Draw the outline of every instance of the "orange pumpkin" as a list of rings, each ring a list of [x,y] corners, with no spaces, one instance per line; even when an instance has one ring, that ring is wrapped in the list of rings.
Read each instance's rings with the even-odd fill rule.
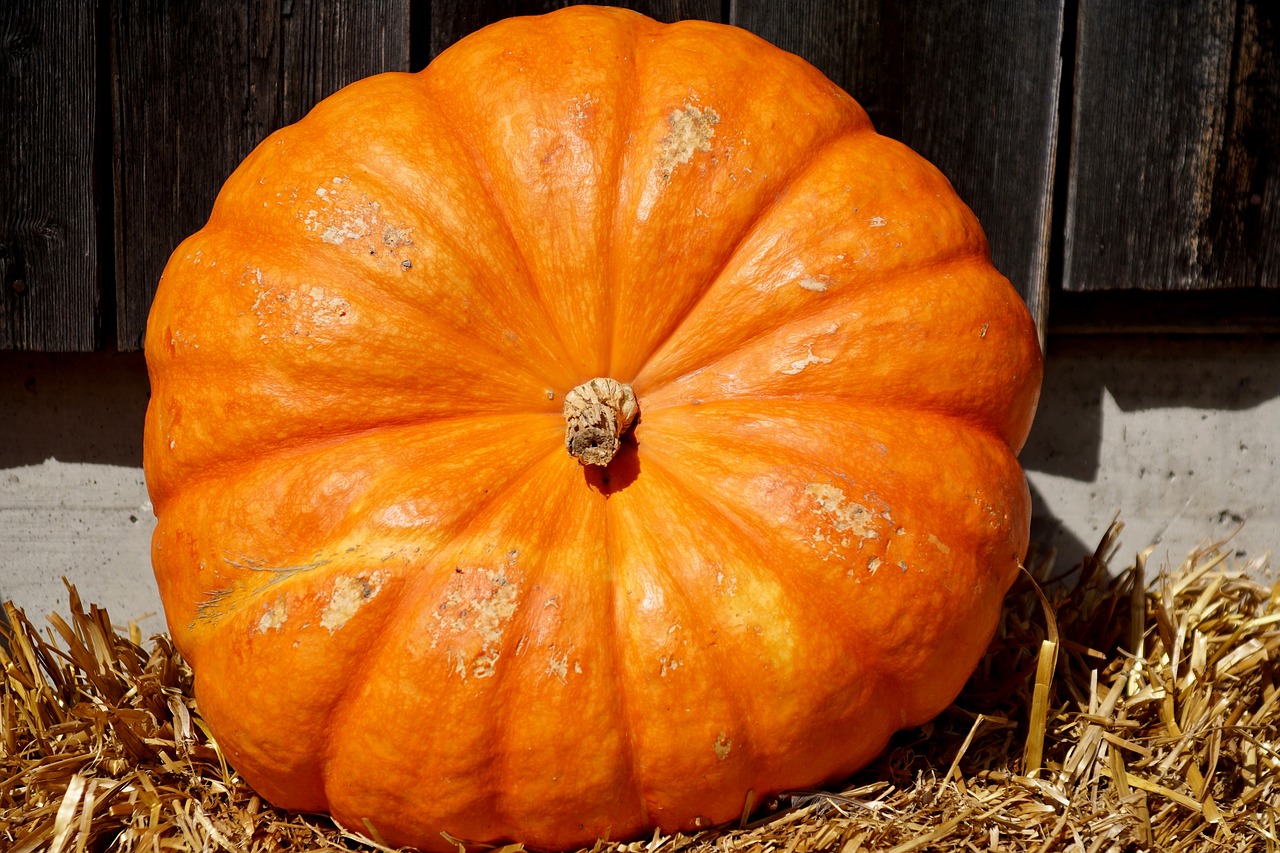
[[[198,702],[229,761],[275,805],[331,812],[349,827],[397,843],[449,849],[444,836],[554,848],[708,825],[739,816],[747,797],[841,778],[874,757],[894,730],[926,721],[951,701],[983,652],[1028,539],[1029,495],[1015,455],[1028,433],[1042,373],[1034,327],[1017,295],[991,265],[983,232],[940,173],[902,145],[875,134],[859,105],[807,64],[738,29],[692,21],[665,26],[624,10],[580,7],[496,24],[458,43],[420,74],[382,74],[349,86],[262,143],[226,182],[205,228],[177,247],[158,287],[145,346],[154,392],[146,423],[145,467],[156,514],[153,561],[173,637],[195,670]]]

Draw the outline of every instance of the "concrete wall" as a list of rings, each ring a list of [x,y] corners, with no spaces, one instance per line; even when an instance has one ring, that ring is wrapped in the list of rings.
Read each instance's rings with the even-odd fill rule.
[[[1021,456],[1031,484],[1036,514],[1032,538],[1057,548],[1060,558],[1072,563],[1091,550],[1117,514],[1125,524],[1122,556],[1129,561],[1148,544],[1157,546],[1148,565],[1179,564],[1192,548],[1228,538],[1240,562],[1262,558],[1280,542],[1280,338],[1190,337],[1157,338],[1081,336],[1050,339],[1044,389],[1032,434]]]
[[[1125,520],[1124,555],[1156,543],[1155,561],[1176,562],[1200,542],[1237,532],[1232,544],[1244,561],[1280,544],[1280,339],[1065,337],[1050,341],[1045,387],[1035,428],[1023,456],[1037,506],[1033,537],[1071,563],[1092,549],[1114,515]],[[154,523],[141,470],[141,432],[148,391],[144,363],[140,354],[40,355],[0,352],[0,598],[11,598],[33,616],[67,608],[62,576],[77,584],[83,599],[105,605],[118,623],[137,619],[145,632],[163,628],[148,556],[148,540]]]
[[[77,586],[84,600],[103,604],[119,624],[137,618],[145,630],[161,629],[160,606],[149,564],[149,539],[154,522],[141,468],[143,418],[149,394],[144,361],[140,353],[55,355],[0,352],[0,599],[12,599],[34,617],[55,609],[65,612],[67,597],[61,578],[65,576]]]

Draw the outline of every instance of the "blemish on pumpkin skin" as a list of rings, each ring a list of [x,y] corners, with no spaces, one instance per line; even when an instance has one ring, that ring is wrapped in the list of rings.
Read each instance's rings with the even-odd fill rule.
[[[382,240],[385,246],[389,248],[395,248],[401,246],[411,246],[410,232],[408,228],[397,228],[388,224],[383,227],[382,234]]]
[[[571,649],[559,654],[552,653],[549,657],[548,667],[542,675],[553,677],[563,684],[567,684],[567,677],[570,671],[569,658]],[[576,660],[573,665],[574,673],[580,673],[581,669]]]
[[[677,655],[679,647],[686,644],[686,641],[674,636],[681,627],[677,624],[669,626],[666,632],[666,636],[672,638],[671,649],[665,654],[659,656],[659,676],[664,677],[685,664]]]
[[[305,338],[324,328],[351,322],[351,304],[340,296],[328,293],[323,286],[301,284],[294,290],[278,291],[272,286],[263,287],[260,271],[254,271],[257,276],[258,291],[250,310],[257,318],[257,327],[263,329],[259,339],[266,344],[270,339],[269,330],[273,330],[283,338],[288,336]]]
[[[377,512],[374,517],[377,523],[393,528],[404,529],[413,529],[427,527],[439,523],[438,517],[429,511],[431,506],[421,506],[417,501],[407,500],[400,503],[389,506]],[[383,557],[383,562],[398,554],[402,550],[396,550]]]
[[[671,131],[659,142],[658,174],[664,182],[669,181],[676,168],[689,162],[697,152],[710,152],[715,125],[721,120],[719,114],[711,108],[702,109],[687,103],[682,110],[673,110],[668,119]]]
[[[731,597],[736,596],[738,585],[738,580],[736,576],[728,576],[727,578],[723,572],[717,572],[716,580],[717,586],[721,587],[727,596]]]
[[[363,238],[371,232],[370,224],[360,215],[351,214],[337,224],[329,225],[321,232],[321,240],[332,245],[341,245],[347,240],[353,240]],[[319,230],[320,225],[317,221],[314,230]],[[321,193],[322,188],[316,192]]]
[[[398,265],[405,260],[402,251],[413,246],[409,228],[386,221],[379,202],[354,192],[348,179],[339,176],[333,178],[331,184],[318,186],[311,197],[313,207],[308,207],[302,221],[308,231],[318,234],[322,242],[336,246],[357,242],[356,250],[371,256],[386,257]]]
[[[340,577],[335,580],[328,603],[321,617],[320,623],[331,635],[346,625],[367,602],[378,595],[386,578],[386,573],[376,572],[367,578],[359,577]]]
[[[791,376],[798,375],[811,365],[830,364],[834,359],[814,354],[814,347],[819,343],[815,340],[810,340],[805,344],[807,351],[803,357],[784,362],[777,370],[781,374]],[[839,329],[839,323],[831,323],[818,331],[818,335],[834,335]],[[792,358],[790,355],[783,358]]]
[[[830,520],[835,530],[842,532],[851,532],[860,539],[878,538],[871,510],[861,505],[847,500],[843,490],[831,484],[811,483],[805,487],[805,494],[811,497],[818,507]]]
[[[657,144],[656,162],[637,207],[635,218],[641,222],[647,221],[659,197],[670,183],[676,170],[692,161],[696,154],[711,152],[715,126],[720,120],[719,114],[712,108],[700,108],[687,102],[682,109],[673,110],[668,117],[669,131]],[[711,156],[704,165],[716,166],[717,158]],[[691,93],[691,98],[696,100],[696,95]]]
[[[550,660],[545,674],[553,676],[559,680],[562,684],[567,684],[567,677],[568,667],[566,658],[562,657],[557,658],[553,656]]]
[[[723,761],[729,756],[732,744],[732,739],[728,737],[726,732],[720,731],[714,743],[713,748],[718,760]]]
[[[269,607],[264,608],[264,612],[254,627],[253,633],[265,633],[272,630],[279,630],[287,620],[287,601],[282,597],[273,602]]]
[[[467,633],[479,639],[480,648],[471,659],[463,649],[452,649],[445,656],[455,662],[454,671],[465,679],[468,675],[478,678],[492,677],[501,654],[501,645],[507,624],[517,609],[520,595],[519,585],[508,578],[505,568],[480,572],[487,582],[488,589],[454,589],[434,614],[439,626],[432,632],[430,647],[434,648],[442,641],[445,633],[459,637]],[[514,563],[514,551],[509,560]]]
[[[987,499],[983,493],[979,492],[968,496],[970,501],[979,508],[981,513],[986,516],[988,526],[994,530],[1007,529],[1009,518],[1008,512],[1002,512],[998,506]]]
[[[812,364],[826,364],[831,363],[832,359],[828,357],[815,356],[811,344],[807,354],[804,358],[792,362],[787,366],[779,368],[779,372],[785,375],[796,375]]]
[[[572,119],[579,124],[583,124],[593,117],[596,108],[599,102],[599,98],[589,93],[585,93],[582,97],[573,99],[570,103],[569,114]]]
[[[805,539],[824,561],[834,558],[843,562],[850,557],[849,549],[862,550],[867,542],[881,539],[880,529],[892,527],[893,522],[887,509],[871,492],[856,501],[848,498],[843,489],[833,484],[816,482],[807,484],[803,493],[808,502],[802,508],[818,516],[819,525]],[[878,561],[874,566],[868,563],[868,568],[873,572],[879,565]]]

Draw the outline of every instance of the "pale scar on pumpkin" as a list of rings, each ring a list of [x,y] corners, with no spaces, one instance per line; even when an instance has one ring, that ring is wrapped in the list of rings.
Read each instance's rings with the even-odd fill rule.
[[[709,153],[712,149],[711,141],[715,134],[715,127],[721,116],[712,108],[701,109],[688,103],[683,109],[672,110],[668,118],[669,132],[658,142],[654,167],[636,211],[636,218],[642,222],[647,221],[659,195],[670,182],[676,169],[691,162],[698,152]],[[699,209],[699,215],[707,215]]]
[[[366,603],[378,595],[386,579],[386,573],[376,572],[367,578],[359,577],[340,577],[335,579],[328,603],[321,617],[320,623],[331,635],[346,625]]]
[[[672,110],[667,120],[671,125],[671,130],[658,145],[658,172],[664,181],[671,181],[672,172],[693,159],[697,151],[712,151],[712,137],[716,136],[716,127],[719,122],[719,112],[709,108],[701,110],[687,103],[684,110]]]
[[[436,648],[445,632],[458,636],[469,630],[480,640],[480,652],[469,658],[464,649],[456,648],[446,652],[446,657],[453,662],[453,671],[465,680],[469,675],[478,678],[491,677],[496,670],[496,664],[501,654],[500,648],[507,625],[518,608],[520,593],[519,585],[508,578],[504,568],[482,572],[491,587],[488,591],[478,591],[469,596],[460,589],[453,590],[434,614],[438,624],[431,637],[431,648]]]
[[[282,596],[265,609],[255,627],[256,633],[265,633],[271,630],[279,630],[287,620],[287,602]]]
[[[684,665],[684,661],[676,656],[675,649],[668,654],[659,655],[659,676],[664,677],[670,672],[672,672]],[[676,646],[684,645],[685,641],[679,637],[675,636],[680,629],[680,625],[676,624],[669,627],[666,632],[667,636],[672,638],[671,642]]]
[[[573,99],[570,103],[569,115],[577,123],[582,124],[589,120],[593,116],[596,107],[599,103],[599,98],[589,93],[585,93],[582,97]]]
[[[831,484],[814,482],[806,485],[804,494],[812,502],[808,509],[818,514],[823,523],[813,532],[810,543],[816,551],[822,551],[825,545],[824,561],[834,556],[840,559],[846,558],[843,549],[854,547],[861,549],[866,541],[880,539],[880,528],[884,523],[893,524],[889,512],[885,509],[878,512],[867,506],[849,499],[841,488]],[[868,562],[868,569],[873,573],[880,564],[877,558],[874,563]]]
[[[807,351],[803,357],[786,362],[777,369],[779,373],[790,376],[798,375],[811,365],[819,365],[832,363],[833,358],[815,354],[814,348],[817,344],[816,340],[806,343]],[[831,323],[819,331],[820,335],[834,335],[839,329],[839,323]]]
[[[718,760],[723,761],[729,756],[732,744],[732,740],[725,732],[720,731],[713,745],[713,748]]]
[[[319,234],[321,241],[338,247],[350,241],[367,240],[368,253],[375,256],[380,248],[399,258],[404,269],[412,269],[411,259],[401,257],[395,250],[413,247],[411,231],[407,226],[394,224],[385,220],[380,203],[361,194],[357,201],[352,202],[345,197],[348,178],[337,176],[327,185],[318,186],[314,192],[317,207],[308,209],[304,222],[308,230]]]
[[[330,565],[331,559],[318,555],[311,563],[276,566],[244,554],[227,551],[222,555],[222,562],[238,571],[265,574],[271,577],[265,586]],[[247,595],[255,595],[251,590],[246,590],[246,582],[233,580],[228,586],[209,590],[205,595],[204,600],[197,603],[195,618],[188,624],[188,628],[194,628],[196,622],[215,623],[229,614],[229,605]],[[282,626],[274,623],[288,617],[287,605],[282,597],[265,609],[262,614],[249,630],[255,633]],[[201,560],[198,565],[202,572],[206,567],[206,561]]]
[[[315,189],[314,194],[317,199],[330,205],[323,217],[320,210],[310,209],[307,216],[307,227],[313,231],[319,231],[322,242],[339,245],[350,239],[359,239],[371,233],[372,223],[364,218],[367,212],[375,222],[379,206],[375,201],[367,211],[355,212],[354,208],[340,206],[338,198],[338,188],[347,180],[340,176],[332,179],[332,186],[321,185]]]
[[[701,109],[692,105],[687,105],[681,110],[673,110],[669,117],[670,131],[659,143],[658,172],[663,181],[669,181],[676,167],[689,163],[696,152],[709,152],[715,132],[714,128],[720,119],[719,114],[712,108]]]
[[[779,372],[785,375],[796,375],[800,373],[809,366],[813,364],[827,364],[831,363],[832,359],[828,357],[823,357],[815,355],[811,344],[804,358],[798,359],[783,367],[779,368]]]
[[[549,656],[547,668],[543,675],[553,677],[563,684],[567,684],[570,671],[576,674],[582,674],[582,669],[579,661],[574,660],[570,668],[569,651],[557,654],[553,651]]]
[[[264,283],[261,271],[254,269],[246,272],[246,278],[256,283],[257,293],[250,310],[257,319],[256,327],[262,330],[258,339],[265,344],[270,340],[269,332],[276,332],[282,335],[309,337],[313,331],[351,322],[351,304],[341,297],[328,293],[323,286],[306,284],[295,290],[279,291]]]
[[[568,664],[566,652],[558,656],[553,653],[549,658],[548,666],[544,674],[555,677],[562,683],[567,683]]]
[[[756,283],[756,288],[766,293],[791,284],[794,284],[804,290],[815,293],[822,293],[827,291],[831,284],[831,276],[820,273],[812,273],[807,271],[805,262],[799,258],[794,258],[774,276],[764,277]],[[844,255],[838,255],[836,260],[843,260]]]
[[[395,248],[401,246],[412,246],[412,241],[410,231],[407,227],[398,228],[388,224],[383,227],[381,236],[384,244],[390,248]]]

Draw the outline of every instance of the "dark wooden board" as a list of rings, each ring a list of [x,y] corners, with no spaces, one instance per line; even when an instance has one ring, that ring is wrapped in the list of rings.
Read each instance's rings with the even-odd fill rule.
[[[1043,331],[1047,304],[1047,272],[1061,67],[1059,49],[1063,33],[1063,0],[999,0],[978,4],[963,0],[793,0],[784,4],[734,0],[730,20],[807,59],[853,95],[867,109],[880,132],[905,142],[940,168],[979,217],[990,241],[995,265],[1014,282]]]
[[[433,57],[459,39],[482,27],[501,19],[512,16],[542,14],[574,4],[565,0],[431,0],[430,56]],[[598,2],[598,5],[620,6],[632,9],[664,22],[695,18],[713,21],[722,21],[722,0],[628,0],[628,2]]]
[[[1064,287],[1068,292],[1129,288],[1160,290],[1261,287],[1280,288],[1280,5],[1273,0],[1135,0],[1106,3],[1081,0],[1071,167],[1064,250]]]
[[[208,0],[178,4],[147,0],[116,0],[112,18],[115,131],[115,261],[120,349],[140,348],[147,312],[162,267],[179,241],[203,225],[220,185],[240,161],[271,131],[301,118],[315,103],[351,81],[385,70],[409,70],[410,21],[408,0],[380,0],[356,4],[332,0],[267,0],[229,4]]]
[[[0,2],[0,349],[59,351],[92,350],[100,344],[100,304],[95,186],[95,70],[98,22],[95,2],[84,0],[60,3]]]
[[[1280,335],[1280,292],[1273,288],[1248,288],[1193,290],[1169,290],[1055,291],[1051,296],[1053,307],[1049,320],[1049,332],[1053,335],[1131,334],[1142,335]]]

